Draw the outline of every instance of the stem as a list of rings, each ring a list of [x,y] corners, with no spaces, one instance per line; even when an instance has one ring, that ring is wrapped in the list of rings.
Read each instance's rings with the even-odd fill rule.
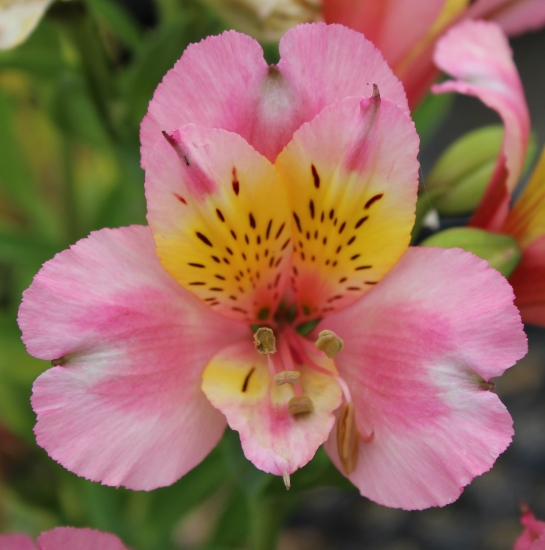
[[[250,517],[250,546],[252,550],[273,550],[276,548],[285,513],[280,504],[271,498],[257,496],[249,501]]]

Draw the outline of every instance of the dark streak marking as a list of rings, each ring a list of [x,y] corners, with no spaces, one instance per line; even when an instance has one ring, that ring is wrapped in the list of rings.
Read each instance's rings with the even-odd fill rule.
[[[226,281],[225,277],[224,277],[221,275],[215,274],[215,276],[216,278],[224,281],[225,279]]]
[[[269,238],[270,232],[272,225],[272,219],[271,219],[268,224],[266,231],[266,240],[270,239]]]
[[[211,256],[213,260],[217,263],[220,263],[220,259],[219,258],[215,256]]]
[[[209,302],[212,301],[216,301],[216,297],[208,297],[203,300]]]
[[[284,244],[281,249],[282,251],[285,250],[285,249],[288,245],[291,239],[289,237]]]
[[[260,245],[261,243],[261,238],[258,234],[257,239],[257,244]]]
[[[260,258],[258,253],[255,254],[256,261],[259,261]]]
[[[375,202],[379,200],[383,197],[383,194],[377,194],[367,201],[367,202],[364,207],[365,210],[369,209],[371,205]]]
[[[354,260],[360,257],[360,254],[356,254],[352,256],[351,256],[350,260]]]
[[[310,240],[310,233],[308,230],[306,233],[306,239],[309,240]]]
[[[327,243],[327,237],[324,237],[323,240],[323,244],[326,245]]]
[[[310,212],[312,220],[313,219],[314,219],[315,212],[313,200],[311,198],[309,205]]]
[[[219,287],[213,287],[208,290],[213,291],[223,292],[224,289]]]
[[[278,273],[275,279],[274,285],[275,289],[278,285],[280,280],[281,275],[282,274]]]
[[[237,297],[232,295],[230,295],[229,298],[233,301],[237,301]]]
[[[311,166],[311,170],[314,181],[314,185],[317,190],[320,186],[320,178],[314,165],[312,163]]]
[[[335,267],[337,265],[337,261],[335,261],[332,263],[332,267]]]
[[[237,240],[237,236],[235,232],[233,231],[235,230],[230,230],[232,237],[236,240]]]
[[[377,282],[369,281],[365,281],[364,284],[369,285],[375,285],[379,283]]]
[[[333,224],[334,222],[334,226],[336,226],[338,221],[337,217],[336,219],[335,217]]]
[[[302,260],[305,261],[305,256],[304,252],[301,252],[300,255]]]
[[[298,275],[298,272],[296,266],[293,266],[292,269],[295,275]]]
[[[355,241],[356,237],[354,236],[352,237],[351,237],[347,243],[347,245],[350,245]]]
[[[348,289],[346,290],[353,291],[359,291],[361,290],[360,287],[357,287],[351,286],[346,288]]]
[[[241,312],[247,314],[248,312],[247,310],[239,307],[233,307],[231,308],[234,312],[235,311]]]
[[[231,255],[234,255],[232,251],[229,247],[226,247],[227,252]]]
[[[318,237],[318,231],[316,230],[314,234],[314,239],[317,239]]]
[[[336,250],[337,255],[338,254],[342,248],[342,245],[339,245]]]
[[[303,233],[302,232],[302,230],[299,218],[295,212],[294,211],[293,215],[297,225],[299,232]]]
[[[356,267],[356,271],[369,269],[373,267],[370,265],[364,265]]]
[[[239,270],[239,273],[241,277],[244,277],[244,274],[242,270]]]
[[[228,265],[230,265],[230,263],[228,259],[224,257],[223,256],[223,261]]]
[[[216,213],[219,219],[223,222],[225,222],[225,219],[221,211],[217,208],[216,211]]]
[[[188,265],[199,268],[204,268],[206,267],[202,264],[196,263],[188,263]]]
[[[249,221],[250,225],[254,230],[256,227],[256,223],[254,217],[252,213],[249,213]]]
[[[314,254],[311,258],[311,262],[312,260],[314,263],[315,259],[315,257]]]
[[[269,267],[272,267],[273,264],[275,259],[274,256],[272,256],[269,263]]]
[[[339,230],[339,234],[341,234],[344,230],[344,229],[346,226],[346,222],[343,222],[340,227]]]
[[[243,288],[239,286],[238,288],[241,293],[244,293],[244,289]]]
[[[269,253],[269,249],[266,249],[264,253],[264,257],[268,257]]]
[[[330,261],[329,258],[327,261],[326,259],[325,265],[329,265]]]
[[[334,211],[335,210],[331,209],[329,215],[329,219],[332,220],[334,215]]]
[[[360,227],[368,218],[370,216],[366,216],[358,220],[358,221],[355,226],[356,229]]]
[[[202,286],[206,284],[205,282],[190,282],[189,285],[192,286]]]
[[[236,195],[238,196],[240,188],[240,186],[239,182],[237,178],[236,168],[234,167],[233,166],[232,173],[232,178],[233,176],[232,185],[233,189]]]
[[[285,224],[286,223],[282,223],[282,224],[279,229],[275,237],[275,239],[278,239],[280,236],[284,228]]]
[[[347,277],[344,277],[340,279],[339,282],[340,283],[344,283],[347,279]]]
[[[245,260],[246,262],[247,258],[244,252],[241,254],[244,260]]]
[[[196,232],[196,236],[205,244],[211,247],[213,247],[212,243],[210,241],[206,236],[199,232]]]
[[[282,256],[276,261],[275,266],[276,267],[278,267],[281,262],[283,258]]]
[[[323,224],[324,218],[324,211],[322,211],[320,219],[320,220]]]
[[[244,235],[246,244],[249,244],[249,239],[247,235],[246,234]]]
[[[297,242],[299,243],[299,247],[302,248],[304,248],[302,241]]]
[[[175,193],[174,192],[174,196],[181,202],[186,205],[187,205],[187,203],[186,201],[182,196]]]

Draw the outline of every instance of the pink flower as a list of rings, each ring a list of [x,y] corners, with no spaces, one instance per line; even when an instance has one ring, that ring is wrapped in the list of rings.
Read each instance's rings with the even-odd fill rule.
[[[366,496],[386,505],[413,509],[451,503],[472,478],[488,469],[512,439],[512,420],[488,383],[526,353],[526,341],[511,290],[504,278],[476,257],[460,250],[407,249],[414,217],[418,171],[418,139],[400,87],[374,47],[360,35],[339,26],[305,25],[288,32],[281,42],[282,62],[267,68],[256,42],[232,31],[191,46],[158,88],[141,129],[149,226],[98,231],[45,264],[25,294],[18,318],[29,353],[55,364],[35,382],[32,403],[38,417],[37,442],[68,469],[95,481],[147,490],[172,483],[201,461],[218,442],[227,423],[239,432],[244,453],[258,468],[285,478],[308,462],[323,442],[333,461]],[[295,329],[310,319],[320,323],[307,339]],[[253,336],[250,325],[263,327]]]
[[[523,504],[524,510],[521,517],[521,522],[525,529],[522,535],[516,540],[513,550],[545,550],[545,522],[536,519],[534,515],[527,505]]]
[[[38,550],[127,550],[118,538],[112,534],[104,533],[87,528],[59,527],[52,530],[44,532],[37,538],[37,546]],[[36,550],[36,547],[31,538],[26,535],[18,534],[0,535],[0,550]]]
[[[521,176],[530,134],[530,118],[521,82],[506,38],[499,26],[494,23],[467,21],[448,32],[438,43],[435,55],[437,65],[457,78],[434,86],[432,90],[437,93],[454,91],[478,97],[483,103],[497,111],[504,123],[505,131],[501,152],[493,175],[486,192],[470,223],[471,226],[509,235],[516,238],[522,251],[522,258],[518,267],[509,279],[515,291],[517,305],[520,309],[524,322],[545,326],[545,152],[529,183],[511,210],[512,194]]]
[[[422,98],[438,75],[438,71],[433,63],[433,53],[436,41],[453,25],[465,19],[486,19],[498,23],[507,34],[514,35],[530,30],[538,29],[545,24],[545,3],[541,0],[478,0],[474,2],[438,0],[323,0],[323,9],[325,21],[329,23],[340,23],[361,32],[378,47],[398,78],[402,81],[407,93],[411,107],[415,106]]]

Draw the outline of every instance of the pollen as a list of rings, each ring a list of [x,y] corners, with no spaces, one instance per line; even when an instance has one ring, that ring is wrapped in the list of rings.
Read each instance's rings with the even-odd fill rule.
[[[337,430],[337,448],[343,470],[346,475],[350,475],[356,468],[358,459],[358,442],[359,436],[356,425],[355,418],[355,408],[353,403],[349,402],[342,405],[340,414],[338,419]]]
[[[287,383],[294,384],[299,380],[300,376],[300,372],[296,371],[282,371],[274,376],[274,380],[277,386],[283,385]]]
[[[336,335],[333,331],[328,330],[324,330],[319,333],[319,337],[315,344],[316,348],[322,351],[332,360],[344,347],[344,341]]]
[[[288,410],[291,415],[296,415],[313,412],[314,410],[314,406],[313,402],[310,397],[304,395],[300,396],[296,396],[291,398],[288,404]]]
[[[257,350],[260,354],[265,355],[272,354],[276,352],[276,341],[273,330],[267,327],[261,327],[255,332],[254,337],[254,344]]]

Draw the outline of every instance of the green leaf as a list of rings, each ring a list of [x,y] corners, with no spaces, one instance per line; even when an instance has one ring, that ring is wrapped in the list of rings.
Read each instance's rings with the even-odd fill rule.
[[[101,24],[115,37],[123,44],[128,47],[135,49],[139,47],[142,39],[142,33],[138,24],[121,5],[111,0],[87,0],[90,9],[97,21]]]

